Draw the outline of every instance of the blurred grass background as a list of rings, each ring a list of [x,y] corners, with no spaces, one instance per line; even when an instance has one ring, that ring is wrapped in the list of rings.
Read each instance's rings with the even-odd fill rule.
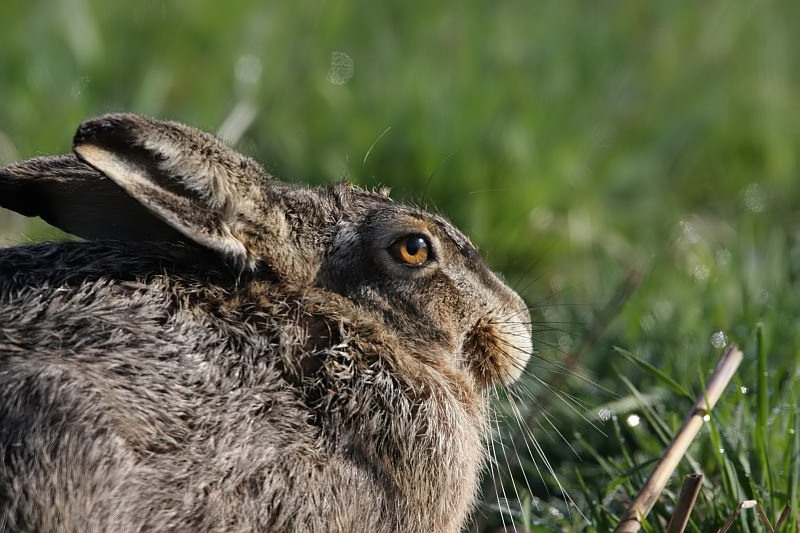
[[[648,371],[613,350],[618,345],[695,393],[716,362],[724,340],[740,343],[747,355],[738,375],[682,466],[681,475],[700,469],[708,477],[689,530],[714,530],[743,498],[758,498],[773,520],[791,498],[797,508],[800,280],[799,151],[800,139],[800,3],[784,0],[728,0],[653,2],[466,2],[450,8],[426,2],[201,0],[114,2],[95,0],[4,0],[0,9],[0,164],[37,155],[69,151],[71,135],[83,118],[111,111],[129,111],[182,121],[221,134],[284,180],[325,184],[346,177],[363,186],[390,185],[395,198],[423,204],[452,218],[533,306],[538,353],[515,401],[557,476],[551,474],[531,443],[509,469],[502,451],[518,428],[513,415],[504,419],[496,447],[499,469],[513,472],[498,505],[489,494],[479,512],[485,530],[607,530],[640,486],[691,404]],[[643,279],[619,312],[611,312],[577,368],[584,381],[558,368],[564,353],[573,351],[633,268]],[[0,210],[0,242],[6,245],[57,237],[55,230]],[[676,477],[647,527],[662,530],[682,477]],[[736,527],[757,531],[755,515],[744,514]],[[565,381],[555,396],[541,382]],[[759,348],[767,363],[766,373],[756,371]],[[512,404],[500,402],[500,412],[512,412]],[[753,333],[762,324],[760,345]]]

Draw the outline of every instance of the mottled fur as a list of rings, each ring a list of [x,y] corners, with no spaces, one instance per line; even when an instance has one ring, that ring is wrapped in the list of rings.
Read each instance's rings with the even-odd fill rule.
[[[487,387],[516,379],[530,351],[530,319],[522,301],[490,272],[468,240],[445,220],[344,183],[325,188],[294,187],[270,180],[254,162],[234,152],[209,135],[187,127],[131,115],[111,115],[85,122],[76,134],[74,155],[35,159],[0,169],[0,205],[44,218],[89,240],[0,250],[0,530],[138,531],[142,530],[307,531],[460,531],[472,508],[487,435]],[[420,268],[402,264],[387,250],[406,235],[423,235],[431,245],[432,259]]]

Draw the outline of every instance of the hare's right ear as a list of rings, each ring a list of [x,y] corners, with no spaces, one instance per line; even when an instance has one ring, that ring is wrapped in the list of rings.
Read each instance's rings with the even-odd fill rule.
[[[132,114],[111,114],[88,120],[81,124],[73,140],[74,155],[39,158],[0,168],[0,205],[30,216],[37,215],[66,231],[89,239],[146,240],[194,242],[215,251],[239,267],[253,267],[256,261],[241,240],[233,235],[242,217],[252,218],[265,176],[257,164],[229,148],[211,135],[177,123],[164,122]]]
[[[135,200],[188,239],[213,250],[242,267],[254,267],[256,259],[238,236],[242,220],[251,220],[256,216],[266,176],[256,163],[236,152],[211,135],[178,123],[159,121],[138,115],[113,114],[86,121],[79,128],[74,138],[73,149],[79,157],[106,176]]]

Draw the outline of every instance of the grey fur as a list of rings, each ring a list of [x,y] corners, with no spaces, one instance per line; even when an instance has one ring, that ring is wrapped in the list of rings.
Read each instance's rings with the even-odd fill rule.
[[[325,188],[296,187],[273,181],[259,166],[205,133],[177,124],[131,115],[109,115],[84,122],[75,137],[75,155],[34,159],[0,169],[0,205],[49,221],[88,240],[0,250],[0,530],[73,531],[460,531],[472,509],[487,436],[487,388],[516,379],[530,354],[530,319],[523,301],[489,270],[467,239],[446,220],[345,183]],[[411,235],[423,236],[431,245],[431,259],[419,268],[403,265],[390,251],[394,242]]]

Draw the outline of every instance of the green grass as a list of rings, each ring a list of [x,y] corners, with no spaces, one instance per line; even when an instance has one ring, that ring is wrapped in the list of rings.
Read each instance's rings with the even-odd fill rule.
[[[511,465],[514,480],[505,483],[506,505],[518,529],[606,531],[625,509],[689,409],[693,398],[720,356],[710,339],[718,331],[743,348],[746,359],[649,519],[649,530],[662,530],[683,475],[698,470],[707,476],[689,530],[714,531],[743,499],[757,498],[773,521],[789,500],[798,508],[800,313],[800,116],[799,3],[787,0],[690,2],[473,2],[449,10],[427,2],[369,2],[144,1],[134,2],[5,0],[0,8],[0,162],[68,150],[72,131],[83,118],[114,110],[141,112],[216,130],[237,110],[256,113],[236,144],[283,179],[322,184],[345,176],[362,185],[390,184],[395,197],[440,209],[471,235],[487,259],[519,289],[535,310],[537,354],[526,379],[498,409],[511,415],[499,432],[508,441],[518,430],[512,408],[529,421],[531,433]],[[1,212],[0,241],[7,243],[58,236],[50,229]],[[592,324],[599,324],[576,369],[584,381],[558,366],[562,351],[574,350]],[[601,313],[633,267],[642,273],[641,283],[619,309]],[[736,524],[739,531],[759,531],[756,514],[745,509]],[[501,470],[515,454],[496,445]],[[585,516],[565,504],[567,492]],[[642,422],[632,428],[627,419],[635,413]],[[492,512],[486,530],[501,522]],[[558,396],[542,384],[559,383]]]

